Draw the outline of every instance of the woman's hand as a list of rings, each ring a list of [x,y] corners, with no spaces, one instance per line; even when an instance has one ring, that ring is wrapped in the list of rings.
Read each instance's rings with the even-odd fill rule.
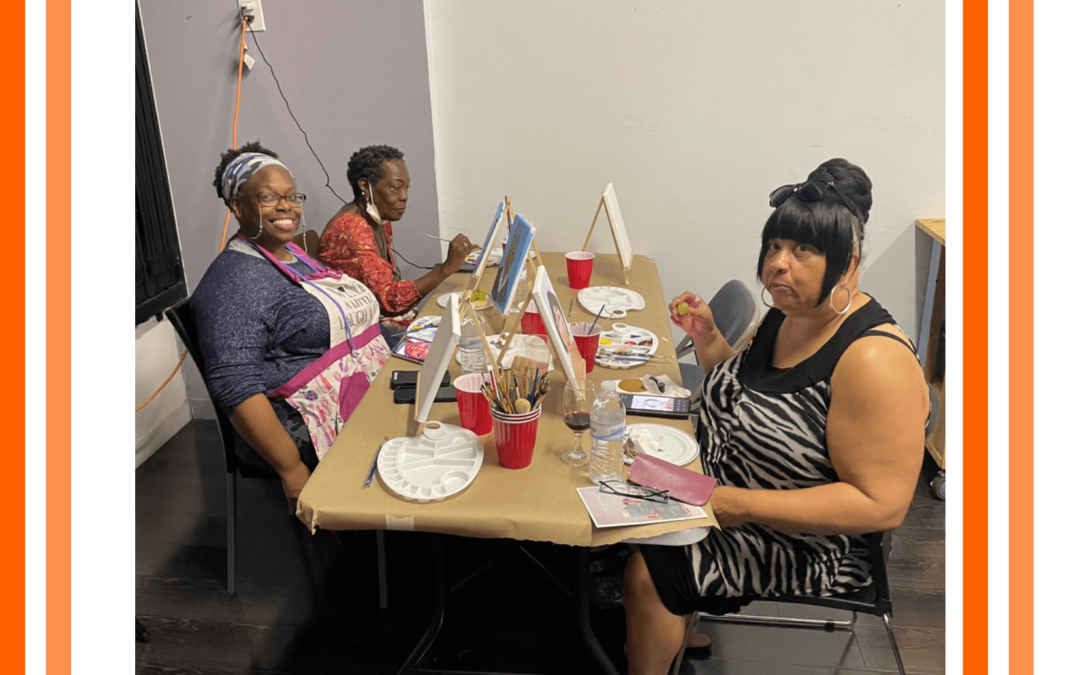
[[[669,310],[672,321],[691,337],[697,345],[712,343],[719,332],[717,328],[710,307],[694,293],[684,292],[673,299],[669,305]],[[685,302],[688,310],[685,314],[680,313],[679,306]]]
[[[309,479],[311,474],[307,466],[302,462],[297,462],[295,466],[290,469],[283,471],[279,474],[282,482],[283,489],[293,512],[295,512],[299,494]]]
[[[449,243],[446,259],[443,264],[446,272],[451,273],[458,271],[465,264],[465,260],[469,253],[477,249],[464,234],[460,233]]]

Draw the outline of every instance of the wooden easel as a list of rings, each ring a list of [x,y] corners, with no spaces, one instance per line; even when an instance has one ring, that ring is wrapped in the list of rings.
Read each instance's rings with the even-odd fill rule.
[[[619,260],[621,265],[622,256],[618,237],[615,232],[614,226],[614,222],[607,207],[606,200],[602,191],[600,202],[597,209],[589,229],[584,243],[581,248],[582,251],[586,251],[600,213],[603,209],[607,218]],[[622,267],[624,281],[624,285],[629,285],[629,277],[630,267]]]

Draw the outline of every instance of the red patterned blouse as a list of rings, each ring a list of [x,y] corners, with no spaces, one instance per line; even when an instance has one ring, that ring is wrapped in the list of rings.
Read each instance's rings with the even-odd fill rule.
[[[322,234],[319,258],[327,264],[336,268],[366,285],[377,296],[383,316],[399,315],[413,308],[422,297],[413,281],[399,281],[400,275],[396,270],[393,253],[391,249],[393,239],[392,226],[388,221],[383,226],[390,262],[380,256],[373,231],[366,219],[357,215],[345,214],[334,220]]]

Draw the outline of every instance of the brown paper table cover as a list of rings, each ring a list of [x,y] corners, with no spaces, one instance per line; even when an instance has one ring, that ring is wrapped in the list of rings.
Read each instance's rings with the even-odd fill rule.
[[[299,496],[297,514],[308,527],[336,530],[412,530],[484,538],[509,538],[581,546],[597,546],[717,524],[710,510],[709,518],[629,527],[595,528],[575,489],[591,486],[586,467],[568,467],[558,456],[573,445],[573,436],[561,417],[562,390],[566,380],[558,366],[552,374],[552,388],[544,402],[532,463],[525,469],[513,470],[500,467],[491,433],[482,437],[485,456],[476,480],[462,492],[441,501],[420,503],[399,497],[377,477],[369,489],[360,489],[383,437],[416,436],[421,427],[413,420],[415,405],[393,404],[389,384],[392,370],[419,370],[419,365],[392,357],[351,417]],[[664,297],[655,263],[649,257],[634,255],[629,287],[645,298],[645,310],[630,312],[622,322],[647,328],[661,338],[657,354],[674,357],[674,346]],[[563,252],[540,252],[565,312],[575,298],[571,321],[592,320],[595,315],[584,311],[576,301],[577,292],[569,288]],[[588,377],[599,385],[602,380],[665,374],[681,383],[677,360],[659,359],[623,371],[597,366]],[[622,286],[622,273],[616,254],[597,254],[590,286]],[[458,272],[434,290],[420,315],[438,314],[442,311],[433,300],[443,293],[465,289],[471,276]],[[456,402],[433,404],[428,420],[460,425]],[[689,421],[628,416],[627,424],[644,421],[665,424],[694,435]],[[490,335],[503,321],[496,310],[483,310]],[[480,287],[490,287],[496,267],[487,268]],[[451,378],[460,374],[460,366],[453,359],[450,366]],[[701,472],[699,457],[686,467]]]

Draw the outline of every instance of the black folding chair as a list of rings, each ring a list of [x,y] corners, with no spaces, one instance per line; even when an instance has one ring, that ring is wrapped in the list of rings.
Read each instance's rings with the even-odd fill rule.
[[[224,454],[227,477],[227,589],[230,594],[235,593],[235,576],[237,503],[236,498],[237,476],[267,479],[278,479],[276,472],[265,467],[253,466],[241,462],[236,452],[231,422],[215,401],[214,407],[219,435]],[[201,377],[206,380],[204,363],[199,345],[198,327],[188,298],[164,312],[187,349]],[[384,532],[380,530],[376,532],[380,603],[382,609],[387,608],[387,584],[385,554]]]
[[[891,598],[887,576],[887,563],[891,545],[891,532],[877,532],[870,535],[870,546],[872,569],[871,577],[872,583],[853,594],[834,596],[799,596],[761,597],[760,600],[780,603],[809,605],[851,611],[853,617],[847,621],[758,616],[737,614],[722,616],[699,614],[700,620],[720,622],[831,629],[838,627],[850,630],[856,620],[858,613],[872,614],[882,618],[897,663],[899,675],[904,675],[905,671],[891,623],[892,609]],[[930,410],[925,427],[925,436],[928,437],[933,430],[940,416],[940,400],[931,387]],[[685,646],[680,651],[670,672],[677,674],[685,652]]]

